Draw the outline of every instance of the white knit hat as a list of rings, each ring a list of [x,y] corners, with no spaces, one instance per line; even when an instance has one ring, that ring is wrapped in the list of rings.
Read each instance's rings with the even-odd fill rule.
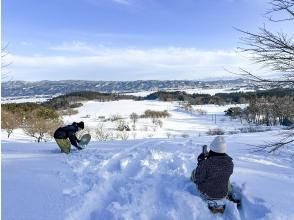
[[[218,136],[211,142],[210,146],[210,150],[214,151],[212,152],[221,153],[226,153],[227,147],[223,136]]]

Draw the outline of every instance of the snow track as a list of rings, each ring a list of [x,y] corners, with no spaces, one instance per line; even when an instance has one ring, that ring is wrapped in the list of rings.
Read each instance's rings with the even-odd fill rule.
[[[175,142],[152,140],[154,141],[135,141],[98,144],[93,144],[81,152],[75,152],[69,156],[67,162],[74,172],[75,178],[74,187],[66,189],[63,192],[68,196],[79,198],[78,203],[67,211],[67,220],[86,219],[201,219],[247,219],[248,215],[238,211],[235,205],[228,201],[226,212],[222,215],[215,215],[210,213],[206,204],[202,201],[198,195],[194,184],[189,181],[190,173],[195,166],[196,156],[195,152],[199,152],[199,146],[195,146],[190,142]],[[250,214],[250,219],[261,219],[267,210],[262,205],[254,208],[260,209],[257,215]],[[244,202],[245,206],[258,205],[258,201],[254,204],[250,204],[249,199],[245,198]]]

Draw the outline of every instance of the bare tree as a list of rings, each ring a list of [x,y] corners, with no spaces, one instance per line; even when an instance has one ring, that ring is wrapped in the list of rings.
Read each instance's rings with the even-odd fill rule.
[[[118,137],[116,138],[123,140],[127,140],[129,138],[129,134],[128,131],[124,130],[117,132],[116,136]]]
[[[58,128],[62,123],[63,122],[58,119],[60,118],[51,118],[47,116],[47,112],[42,110],[38,109],[30,113],[29,117],[26,117],[24,121],[23,129],[26,134],[32,137],[37,139],[38,143],[39,142],[43,140],[46,141],[46,135],[53,137],[53,134],[56,128]]]
[[[132,126],[134,131],[135,129],[136,131],[136,122],[138,121],[139,117],[139,115],[133,112],[133,113],[130,114],[130,118],[133,124]]]
[[[30,122],[24,126],[24,132],[28,135],[38,140],[36,141],[39,142],[43,140],[46,141],[46,134],[47,134],[52,137],[53,135],[54,130],[60,125],[60,123],[55,121],[42,119],[43,120],[31,120],[27,121]]]
[[[113,139],[113,135],[112,132],[107,131],[106,127],[105,129],[105,124],[103,123],[99,123],[96,128],[95,130],[96,138],[101,141],[113,140],[111,139]]]
[[[267,83],[276,86],[287,86],[294,87],[294,43],[293,38],[284,32],[278,32],[276,33],[270,30],[265,26],[259,28],[259,32],[255,33],[238,29],[236,29],[245,35],[241,39],[245,46],[238,48],[242,51],[252,54],[252,59],[257,63],[261,64],[266,67],[271,69],[274,72],[282,74],[282,79],[276,80],[260,77],[246,69],[240,68],[242,75],[256,82]],[[271,9],[267,11],[268,19],[273,22],[287,22],[294,28],[293,21],[294,23],[294,0],[272,0],[270,3],[272,7]],[[276,16],[283,16],[280,18],[276,18]]]
[[[292,0],[272,0],[271,2],[272,8],[269,10],[268,10],[267,14],[269,14],[269,20],[274,22],[287,21],[293,21],[294,19],[294,11],[293,9],[294,5],[294,1]],[[286,17],[278,18],[273,17],[272,14],[274,12],[279,12],[282,11],[286,12]]]
[[[14,114],[8,111],[1,109],[1,128],[5,130],[7,130],[6,131],[8,135],[8,139],[10,136],[16,128],[19,128],[22,122],[20,114]]]
[[[256,74],[245,69],[241,69],[241,75],[248,78],[252,81],[273,86],[294,88],[294,42],[290,34],[282,31],[280,32],[273,32],[264,25],[263,27],[259,28],[259,32],[255,33],[238,29],[236,29],[245,35],[242,39],[245,46],[240,48],[243,52],[251,54],[254,61],[270,69],[274,73],[281,74],[282,76],[279,80],[271,79],[257,76]],[[287,25],[292,26],[292,30],[294,30],[294,0],[271,0],[270,4],[270,8],[266,13],[269,21],[277,23],[282,22],[287,22]],[[269,152],[275,151],[286,145],[294,142],[294,127],[292,126],[289,131],[281,134],[281,139],[278,141],[273,143],[267,144],[260,148]]]

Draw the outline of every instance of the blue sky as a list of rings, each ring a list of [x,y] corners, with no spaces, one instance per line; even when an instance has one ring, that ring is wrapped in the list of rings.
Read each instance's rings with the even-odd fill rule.
[[[267,8],[266,0],[104,0],[2,0],[2,42],[8,43],[9,60],[10,64],[9,68],[10,76],[16,80],[52,80],[75,79],[111,80],[166,79],[197,79],[230,76],[224,69],[234,69],[244,66],[252,66],[246,57],[236,52],[236,47],[240,45],[241,34],[233,29],[233,27],[254,31],[266,21],[264,15]]]

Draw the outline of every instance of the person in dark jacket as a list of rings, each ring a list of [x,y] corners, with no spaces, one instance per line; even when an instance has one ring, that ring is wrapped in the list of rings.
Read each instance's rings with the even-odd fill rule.
[[[231,157],[226,154],[226,144],[224,138],[221,136],[217,136],[210,145],[210,150],[207,156],[202,152],[198,157],[198,161],[197,168],[192,171],[191,180],[196,184],[198,189],[204,198],[208,200],[217,200],[222,199],[227,197],[229,188],[229,179],[233,172],[234,165]]]
[[[77,132],[82,129],[84,129],[84,122],[82,121],[78,123],[77,122],[73,122],[71,125],[63,126],[65,127],[60,127],[55,131],[54,136],[55,139],[62,152],[66,153],[70,153],[71,145],[75,146],[78,150],[84,149],[78,144],[80,141],[76,136],[76,132]]]

